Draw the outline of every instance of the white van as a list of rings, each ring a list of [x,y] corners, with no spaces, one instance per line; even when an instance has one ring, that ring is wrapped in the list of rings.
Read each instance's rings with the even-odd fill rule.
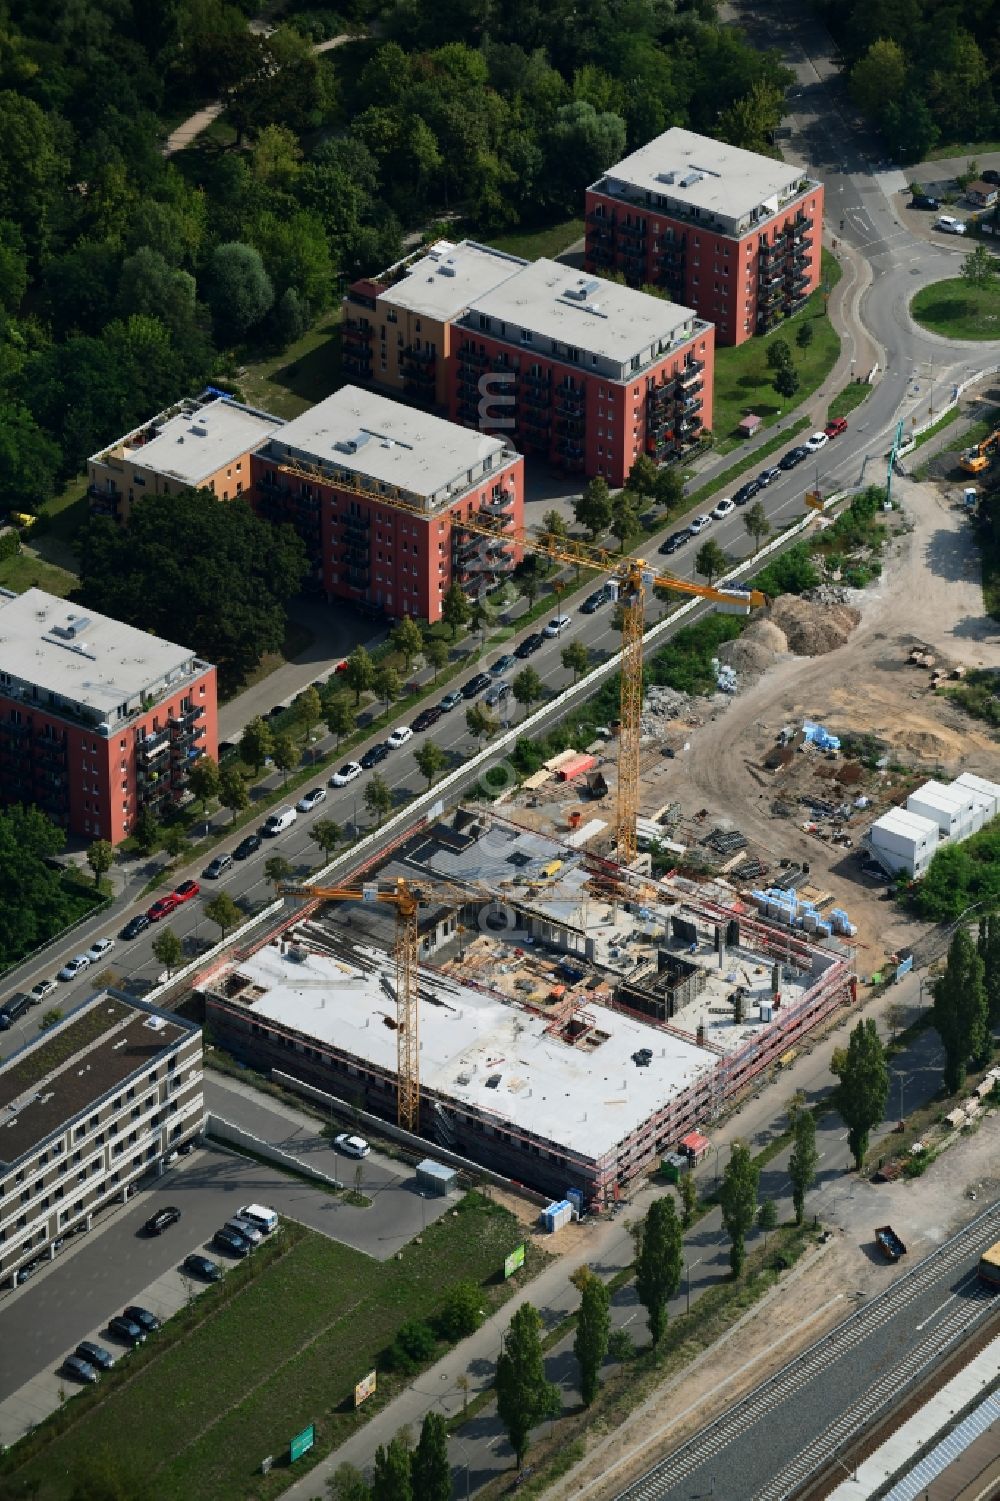
[[[297,820],[297,813],[295,807],[287,806],[278,809],[268,817],[263,826],[262,832],[265,836],[272,837],[279,835],[290,827]]]
[[[267,1235],[277,1229],[279,1222],[279,1217],[275,1211],[265,1206],[258,1204],[249,1204],[240,1208],[237,1212],[237,1217],[255,1225]]]

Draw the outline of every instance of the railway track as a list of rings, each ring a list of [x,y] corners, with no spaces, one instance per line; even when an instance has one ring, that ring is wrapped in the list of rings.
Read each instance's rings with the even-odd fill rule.
[[[617,1496],[615,1501],[662,1501],[673,1488],[759,1423],[886,1323],[954,1268],[961,1266],[1000,1236],[1000,1202],[982,1214],[904,1276],[703,1429]],[[974,1285],[922,1340],[873,1383],[755,1496],[755,1501],[785,1501],[856,1432],[899,1397],[905,1388],[981,1317],[996,1296]]]

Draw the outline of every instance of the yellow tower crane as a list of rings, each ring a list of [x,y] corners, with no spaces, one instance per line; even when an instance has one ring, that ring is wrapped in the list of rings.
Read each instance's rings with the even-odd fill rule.
[[[494,538],[563,563],[592,567],[606,573],[616,586],[622,613],[616,848],[618,862],[626,867],[636,858],[636,824],[639,802],[643,645],[647,591],[658,588],[707,600],[728,613],[746,614],[767,603],[766,595],[756,590],[736,590],[697,583],[659,572],[641,557],[624,556],[587,543],[536,535],[509,523],[509,518],[480,512],[476,517],[451,517],[452,528]],[[423,516],[428,515],[423,505],[400,494],[384,494],[363,483],[358,475],[339,478],[307,462],[290,459],[275,467],[306,481],[358,492],[381,506]]]

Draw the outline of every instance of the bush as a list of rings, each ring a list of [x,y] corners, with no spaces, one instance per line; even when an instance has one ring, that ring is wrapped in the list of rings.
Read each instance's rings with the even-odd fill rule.
[[[437,1342],[434,1332],[426,1323],[420,1320],[410,1320],[399,1329],[395,1343],[402,1349],[412,1362],[419,1364],[429,1359],[435,1350]]]
[[[815,587],[820,581],[820,574],[812,558],[808,542],[798,542],[786,552],[773,559],[753,580],[754,586],[773,598],[781,594],[801,594]]]
[[[482,1296],[478,1287],[471,1281],[461,1281],[453,1286],[447,1295],[437,1320],[437,1325],[442,1338],[454,1343],[479,1329],[482,1316]]]
[[[713,614],[679,631],[669,644],[650,659],[644,676],[647,684],[666,686],[685,693],[708,694],[715,690],[716,684],[711,662],[721,644],[740,635],[747,622],[742,618],[730,615]]]
[[[21,544],[20,539],[16,531],[9,531],[0,536],[0,560],[4,560],[17,555],[21,552]]]

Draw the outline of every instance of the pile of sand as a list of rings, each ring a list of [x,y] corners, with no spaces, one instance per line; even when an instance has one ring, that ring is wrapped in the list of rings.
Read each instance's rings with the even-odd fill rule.
[[[825,604],[792,595],[782,595],[776,599],[769,612],[768,619],[784,633],[788,650],[797,655],[810,656],[825,654],[843,645],[860,620],[860,612],[848,605],[837,603]]]
[[[771,620],[760,618],[751,623],[741,636],[720,646],[718,656],[721,662],[732,667],[743,684],[754,681],[764,674],[780,656],[788,654],[788,643],[783,631]]]

